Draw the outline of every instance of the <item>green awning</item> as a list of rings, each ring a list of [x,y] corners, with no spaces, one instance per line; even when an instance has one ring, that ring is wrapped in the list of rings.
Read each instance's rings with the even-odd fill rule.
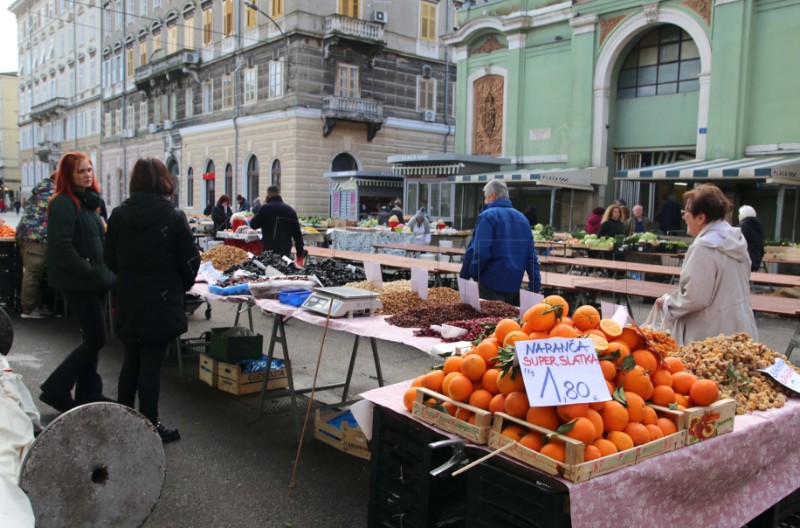
[[[771,183],[790,185],[800,185],[800,155],[769,156],[734,159],[694,160],[641,168],[632,170],[621,170],[616,173],[615,180],[646,180],[650,181],[659,179],[675,181],[686,180],[698,181],[709,180],[761,180]]]

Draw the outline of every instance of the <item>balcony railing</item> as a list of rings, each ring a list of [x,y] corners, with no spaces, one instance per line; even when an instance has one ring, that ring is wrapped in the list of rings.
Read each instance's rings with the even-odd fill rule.
[[[376,43],[381,45],[385,44],[384,28],[382,24],[370,22],[365,20],[339,15],[332,15],[325,18],[324,32],[325,38],[331,38],[336,37],[345,38],[362,42]]]
[[[68,100],[64,97],[56,97],[32,107],[30,113],[31,119],[36,119],[61,112],[67,105]]]
[[[171,54],[153,59],[148,64],[136,68],[134,74],[134,80],[137,87],[148,84],[162,77],[167,78],[176,73],[185,73],[187,69],[196,67],[201,61],[200,55],[197,51],[181,50]]]
[[[383,104],[375,100],[337,96],[324,96],[321,114],[323,121],[323,136],[327,136],[332,130],[338,120],[357,122],[367,123],[367,138],[370,142],[380,129],[383,123]]]

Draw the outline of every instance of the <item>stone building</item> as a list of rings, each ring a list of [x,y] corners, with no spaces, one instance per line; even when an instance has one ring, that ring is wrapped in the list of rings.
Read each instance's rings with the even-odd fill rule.
[[[5,200],[6,208],[10,209],[15,200],[20,199],[21,183],[21,177],[19,159],[19,131],[17,123],[19,111],[18,92],[18,79],[15,72],[0,73],[0,197]]]

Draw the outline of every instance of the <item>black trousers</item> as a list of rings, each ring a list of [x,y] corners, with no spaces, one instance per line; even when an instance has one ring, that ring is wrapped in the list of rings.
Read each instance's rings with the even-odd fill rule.
[[[100,351],[106,342],[105,312],[106,306],[106,292],[63,291],[64,296],[70,308],[79,322],[82,338],[81,343],[66,357],[41,386],[42,392],[59,397],[67,394],[75,387],[75,401],[79,404],[95,401],[102,395],[103,383],[97,369]]]
[[[160,390],[160,378],[161,368],[167,353],[168,343],[146,344],[137,341],[126,345],[125,357],[118,383],[118,403],[134,408],[137,392],[139,397],[139,411],[146,417],[154,422],[159,419],[158,405]]]
[[[519,306],[519,290],[509,293],[499,292],[491,289],[479,283],[479,294],[480,298],[486,300],[501,301],[514,306]]]

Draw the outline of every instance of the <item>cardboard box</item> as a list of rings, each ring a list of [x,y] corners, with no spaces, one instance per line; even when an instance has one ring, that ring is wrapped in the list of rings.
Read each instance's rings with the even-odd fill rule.
[[[260,334],[245,336],[227,336],[223,334],[231,328],[226,327],[224,328],[211,328],[211,338],[210,355],[215,359],[221,362],[234,363],[244,360],[259,359],[263,356],[263,336]]]
[[[263,380],[265,375],[265,371],[261,371],[249,373],[242,373],[242,368],[237,365],[223,362],[219,362],[217,366],[217,387],[221,390],[236,395],[250,394],[260,392]],[[287,369],[284,367],[279,369],[271,369],[269,372],[269,378],[267,384],[267,390],[273,390],[288,387]]]
[[[322,416],[319,409],[315,411],[314,437],[319,440],[341,451],[366,460],[370,460],[370,453],[367,438],[359,427],[353,427],[352,413],[348,410]]]
[[[211,357],[205,354],[200,354],[199,359],[199,380],[213,387],[218,386],[218,362]]]
[[[469,440],[475,444],[481,445],[487,443],[492,420],[491,412],[461,402],[457,402],[446,396],[418,386],[415,401],[412,408],[412,414],[418,419]],[[438,404],[449,402],[459,408],[465,409],[475,414],[475,424],[471,424],[435,407],[430,407],[423,402],[433,397]]]

